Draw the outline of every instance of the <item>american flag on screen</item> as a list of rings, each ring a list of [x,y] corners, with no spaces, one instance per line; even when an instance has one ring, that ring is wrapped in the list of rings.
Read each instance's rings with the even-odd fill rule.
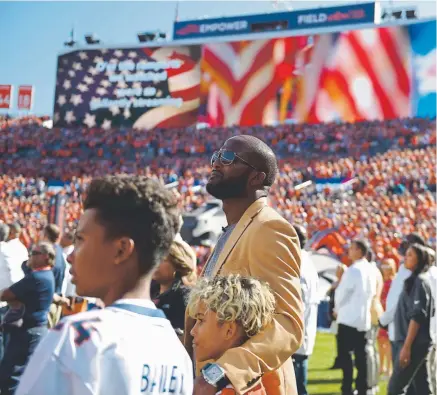
[[[202,79],[209,83],[206,88],[207,92],[206,106],[207,122],[213,125],[222,126],[263,124],[270,117],[269,110],[275,108],[275,102],[276,88],[274,84],[275,78],[275,63],[274,56],[275,40],[255,40],[253,41],[246,41],[222,43],[211,43],[203,45],[202,58]]]
[[[411,59],[410,42],[407,30],[403,27],[364,29],[333,34],[320,35],[311,53],[310,66],[303,74],[298,95],[298,105],[293,117],[298,121],[315,123],[339,120],[353,122],[362,120],[389,119],[411,116]]]
[[[58,127],[73,126],[97,127],[110,128],[114,126],[124,126],[148,129],[163,127],[188,126],[196,123],[197,119],[199,103],[200,69],[199,71],[200,51],[199,46],[116,49],[102,49],[78,51],[63,55],[58,58],[58,64],[54,111],[54,125]],[[165,105],[154,107],[143,107],[139,108],[113,105],[108,108],[103,108],[92,110],[90,106],[91,102],[101,99],[117,100],[118,89],[142,89],[153,86],[156,90],[155,98],[182,98],[181,106]],[[149,71],[135,70],[111,70],[99,71],[96,66],[100,63],[119,64],[126,61],[139,62],[167,62],[173,60],[180,60],[180,67],[172,69],[167,69],[168,78],[163,81],[110,81],[110,76],[116,74],[130,75],[135,74],[143,74]],[[125,96],[131,102],[135,101],[135,96]],[[158,73],[164,70],[153,70]]]

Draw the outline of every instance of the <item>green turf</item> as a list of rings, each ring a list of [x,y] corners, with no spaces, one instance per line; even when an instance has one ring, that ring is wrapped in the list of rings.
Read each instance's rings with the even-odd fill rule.
[[[328,370],[333,364],[336,354],[335,336],[327,334],[318,333],[314,352],[309,361],[309,380],[308,393],[311,395],[337,395],[341,393],[341,382],[342,374],[341,370]],[[380,381],[379,388],[379,394],[385,395],[386,393],[387,382]]]

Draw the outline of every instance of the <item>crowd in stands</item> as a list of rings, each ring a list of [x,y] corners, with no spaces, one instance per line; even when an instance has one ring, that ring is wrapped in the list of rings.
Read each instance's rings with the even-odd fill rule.
[[[117,172],[133,172],[150,176],[166,184],[175,183],[183,210],[190,211],[201,205],[209,198],[204,189],[210,169],[209,157],[228,137],[242,133],[255,135],[272,146],[280,159],[280,176],[272,190],[271,203],[287,220],[307,226],[310,236],[319,230],[336,227],[345,238],[365,237],[371,240],[378,260],[393,258],[398,264],[400,259],[396,252],[403,234],[417,230],[429,244],[435,246],[436,240],[436,169],[436,129],[434,120],[418,119],[366,122],[354,124],[284,125],[273,127],[242,127],[220,128],[212,130],[191,128],[148,132],[126,129],[44,128],[41,122],[28,119],[13,122],[2,119],[0,123],[0,219],[7,223],[18,222],[24,225],[23,240],[28,246],[37,241],[41,230],[46,222],[50,197],[56,192],[48,188],[52,179],[65,182],[61,192],[68,196],[66,207],[66,228],[74,228],[80,213],[82,194],[93,176]],[[199,260],[204,261],[209,248],[197,247]],[[313,181],[305,188],[296,187],[306,181]]]

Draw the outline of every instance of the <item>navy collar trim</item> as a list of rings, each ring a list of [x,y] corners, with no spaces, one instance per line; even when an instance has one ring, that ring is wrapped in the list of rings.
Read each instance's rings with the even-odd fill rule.
[[[137,305],[124,303],[116,303],[111,305],[108,307],[113,307],[131,312],[142,315],[150,317],[161,318],[166,318],[166,317],[163,311],[159,309],[154,309]]]

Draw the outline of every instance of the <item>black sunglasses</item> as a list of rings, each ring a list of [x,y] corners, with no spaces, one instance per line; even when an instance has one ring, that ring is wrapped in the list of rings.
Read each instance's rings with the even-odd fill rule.
[[[30,253],[31,257],[32,256],[44,255],[45,253],[41,251],[32,250]]]
[[[220,160],[221,164],[225,166],[229,166],[230,165],[237,159],[239,160],[248,166],[257,171],[259,170],[253,166],[234,152],[233,151],[225,150],[221,150],[219,151],[215,151],[212,156],[211,159],[211,166],[213,166],[216,161]]]

